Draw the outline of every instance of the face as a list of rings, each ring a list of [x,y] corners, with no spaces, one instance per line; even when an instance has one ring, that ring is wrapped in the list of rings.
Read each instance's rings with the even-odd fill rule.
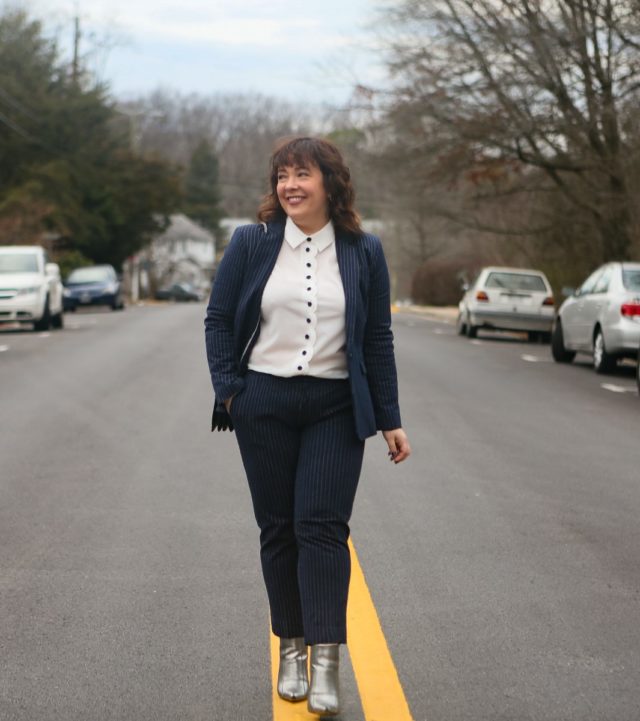
[[[276,192],[281,205],[285,212],[303,232],[310,233],[316,232],[326,225],[329,219],[327,195],[324,187],[322,171],[315,164],[304,167],[294,166],[286,166],[278,169]]]

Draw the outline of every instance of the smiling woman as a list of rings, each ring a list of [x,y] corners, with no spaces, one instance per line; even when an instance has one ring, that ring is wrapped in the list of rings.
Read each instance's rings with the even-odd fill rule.
[[[361,469],[365,440],[381,429],[387,444],[389,459],[398,464],[411,454],[407,437],[401,426],[391,323],[388,271],[379,239],[360,230],[349,171],[337,147],[323,138],[297,137],[280,141],[271,157],[270,188],[258,212],[261,223],[237,229],[218,268],[205,322],[206,348],[215,397],[212,427],[235,429],[260,532],[262,568],[270,606],[273,633],[280,638],[277,694],[288,702],[306,699],[309,711],[325,716],[339,713],[339,646],[347,641],[346,610],[350,576],[349,523]],[[307,672],[307,646],[310,650],[310,677]]]
[[[338,228],[348,233],[361,234],[360,221],[354,207],[355,196],[349,171],[336,147],[326,141],[320,142],[313,137],[284,138],[276,147],[271,159],[270,176],[270,192],[265,196],[258,212],[258,219],[263,222],[285,221],[288,216],[300,227],[300,221],[315,224],[322,222],[315,230],[318,230],[330,220]]]
[[[306,166],[286,166],[278,170],[276,191],[280,204],[285,212],[303,232],[311,234],[325,226],[328,221],[327,210],[327,195],[324,189],[322,172],[316,165]]]

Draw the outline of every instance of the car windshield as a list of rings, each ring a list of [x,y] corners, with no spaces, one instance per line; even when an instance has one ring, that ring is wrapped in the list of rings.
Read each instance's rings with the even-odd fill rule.
[[[488,277],[484,287],[490,288],[503,289],[513,291],[537,291],[546,292],[546,287],[543,279],[540,275],[500,272],[491,272]]]
[[[99,268],[91,267],[89,268],[83,268],[75,270],[69,275],[67,282],[74,284],[108,281],[112,278],[108,268]]]
[[[37,256],[33,253],[15,252],[17,253],[4,253],[0,254],[0,273],[38,272],[38,265]]]
[[[635,269],[623,269],[622,276],[623,284],[626,289],[632,291],[640,291],[640,268]]]

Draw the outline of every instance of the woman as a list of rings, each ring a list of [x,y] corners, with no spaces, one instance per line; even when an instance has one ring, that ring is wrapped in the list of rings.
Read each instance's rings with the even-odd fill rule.
[[[205,319],[207,355],[216,398],[211,429],[235,429],[260,531],[261,562],[270,606],[273,633],[280,637],[279,696],[292,702],[306,698],[310,712],[333,716],[339,712],[338,683],[339,644],[346,643],[346,609],[350,570],[349,520],[360,473],[365,439],[382,430],[392,462],[399,463],[411,454],[400,420],[391,322],[388,272],[379,239],[362,231],[353,207],[354,193],[348,170],[337,148],[327,140],[299,137],[280,142],[271,158],[270,190],[258,212],[260,224],[241,227],[234,234],[219,267]],[[311,676],[307,679],[307,645],[311,650]]]

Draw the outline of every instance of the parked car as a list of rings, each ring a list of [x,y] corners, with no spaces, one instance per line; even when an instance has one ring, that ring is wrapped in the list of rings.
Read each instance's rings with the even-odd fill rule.
[[[459,305],[457,328],[459,334],[475,338],[479,329],[496,329],[528,332],[529,340],[550,339],[554,314],[554,300],[551,287],[544,273],[538,270],[502,267],[487,267],[482,269],[474,283],[467,289]]]
[[[48,262],[46,252],[41,246],[2,246],[0,250],[0,322],[32,323],[35,330],[42,331],[51,328],[63,328],[63,288],[58,264]]]
[[[156,292],[155,298],[159,300],[188,301],[198,301],[202,300],[202,297],[195,287],[187,283],[176,283],[167,288],[161,289]]]
[[[571,362],[577,353],[586,353],[592,355],[594,368],[599,374],[613,371],[619,359],[626,357],[636,358],[640,341],[640,263],[626,263],[614,262],[603,265],[590,275],[577,290],[566,289],[568,296],[559,309],[554,324],[552,339],[552,355],[556,362]]]
[[[65,309],[75,311],[78,306],[98,306],[102,305],[109,306],[113,311],[124,308],[122,285],[114,268],[110,265],[94,265],[73,270],[65,281],[64,300]]]

